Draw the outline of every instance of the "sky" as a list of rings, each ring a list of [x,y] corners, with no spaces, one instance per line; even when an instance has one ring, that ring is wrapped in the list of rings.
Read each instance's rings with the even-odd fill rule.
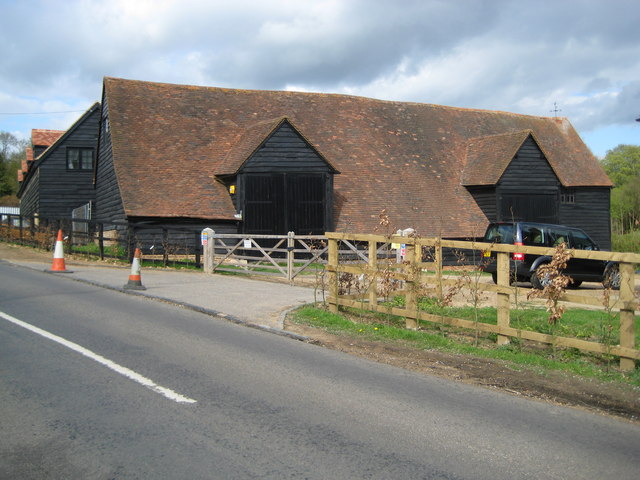
[[[28,139],[32,128],[65,130],[100,97],[104,76],[172,83],[245,89],[288,90],[348,94],[381,99],[513,112],[530,115],[567,117],[595,155],[601,157],[620,144],[640,145],[640,59],[640,0],[164,0],[0,0],[0,129]]]

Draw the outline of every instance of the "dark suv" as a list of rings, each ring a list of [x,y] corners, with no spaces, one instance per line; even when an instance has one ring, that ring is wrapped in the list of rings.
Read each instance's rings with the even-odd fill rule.
[[[526,222],[505,222],[503,223],[491,223],[487,228],[483,241],[487,243],[504,243],[518,245],[546,247],[554,247],[564,242],[567,248],[581,250],[599,250],[597,244],[581,229],[561,225]],[[571,258],[567,263],[567,267],[563,273],[572,278],[569,288],[577,288],[583,281],[602,282],[605,287],[619,288],[620,282],[618,263],[591,259]],[[550,262],[551,256],[532,254],[516,253],[511,254],[510,269],[512,279],[516,281],[529,281],[536,288],[540,289],[544,288],[545,278],[538,274],[538,268],[542,265]],[[482,269],[492,274],[493,280],[497,282],[497,271],[495,257],[495,252],[486,252]]]

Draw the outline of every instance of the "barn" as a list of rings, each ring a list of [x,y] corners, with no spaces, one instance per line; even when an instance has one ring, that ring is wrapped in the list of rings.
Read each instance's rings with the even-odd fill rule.
[[[96,168],[94,174],[96,193],[94,220],[112,224],[210,227],[221,233],[314,234],[332,230],[359,233],[380,232],[380,215],[384,210],[393,228],[413,228],[421,235],[460,239],[481,237],[488,222],[513,219],[562,223],[583,228],[604,248],[610,248],[609,200],[612,183],[567,119],[366,98],[346,95],[299,92],[243,90],[158,83],[106,77],[104,81]]]
[[[100,114],[100,103],[95,103],[66,131],[32,130],[32,147],[27,152],[27,157],[19,174],[20,184],[17,195],[20,199],[20,211],[23,216],[37,216],[48,219],[70,218],[74,209],[90,204],[95,199],[95,191],[93,181],[93,172]]]

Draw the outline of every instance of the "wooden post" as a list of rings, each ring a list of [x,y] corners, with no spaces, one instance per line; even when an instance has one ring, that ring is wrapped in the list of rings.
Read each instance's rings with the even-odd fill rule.
[[[629,263],[620,263],[619,267],[621,276],[620,295],[621,306],[620,311],[620,346],[635,349],[634,312],[636,307],[635,303],[634,288],[634,271],[633,264]],[[620,357],[620,369],[623,371],[633,371],[635,368],[635,360],[631,358]]]
[[[442,249],[441,240],[437,238],[434,248],[435,248],[434,255],[435,264],[436,272],[436,293],[437,297],[441,302],[443,299],[443,280],[442,276],[443,272],[443,253]]]
[[[328,248],[329,294],[329,310],[333,313],[338,313],[338,295],[339,291],[338,286],[338,274],[337,270],[338,266],[338,240],[333,238],[328,239]]]
[[[195,268],[202,268],[201,254],[203,250],[201,235],[198,231],[194,231],[194,250],[195,264]]]
[[[287,235],[287,279],[289,283],[292,283],[293,279],[294,260],[295,254],[294,249],[295,251],[295,238],[294,240],[295,233],[291,230]]]
[[[418,268],[419,268],[416,261],[416,247],[414,243],[406,243],[405,246],[404,269],[407,275],[405,283],[406,284],[405,305],[406,314],[405,321],[406,328],[412,330],[417,330],[418,326],[417,321],[417,307],[416,280]]]
[[[505,293],[500,290],[497,295],[497,323],[499,327],[510,327],[510,298],[509,293]],[[499,252],[497,254],[497,270],[498,286],[503,287],[509,287],[510,282],[509,259],[509,253]],[[497,344],[502,345],[510,343],[510,337],[502,335],[498,335],[497,340]]]
[[[204,228],[201,233],[201,242],[203,245],[204,268],[203,266],[204,273],[209,274],[213,273],[214,254],[215,246],[215,238],[214,240],[215,231],[210,228]]]
[[[168,267],[169,257],[168,249],[169,245],[169,236],[168,229],[164,228],[162,230],[162,234],[163,256],[163,267]]]
[[[19,240],[20,245],[24,245],[23,238],[23,218],[21,215],[18,217],[19,221]]]
[[[100,223],[98,229],[99,227],[98,234],[98,240],[99,252],[100,260],[104,260],[104,224]]]
[[[369,304],[370,308],[377,305],[377,283],[378,279],[377,272],[377,241],[373,240],[368,240],[368,265],[370,270],[369,279],[370,283],[369,288]]]

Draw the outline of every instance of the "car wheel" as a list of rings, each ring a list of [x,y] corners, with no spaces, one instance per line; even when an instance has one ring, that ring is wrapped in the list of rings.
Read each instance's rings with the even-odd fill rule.
[[[544,289],[544,287],[550,284],[551,280],[549,274],[544,274],[542,275],[538,272],[541,265],[531,274],[530,281],[533,287],[540,290]]]
[[[581,281],[573,280],[568,284],[567,288],[572,289],[576,289],[580,287],[583,282]]]
[[[621,280],[621,276],[618,265],[613,265],[605,270],[602,283],[605,288],[610,288],[616,290],[620,289]]]

